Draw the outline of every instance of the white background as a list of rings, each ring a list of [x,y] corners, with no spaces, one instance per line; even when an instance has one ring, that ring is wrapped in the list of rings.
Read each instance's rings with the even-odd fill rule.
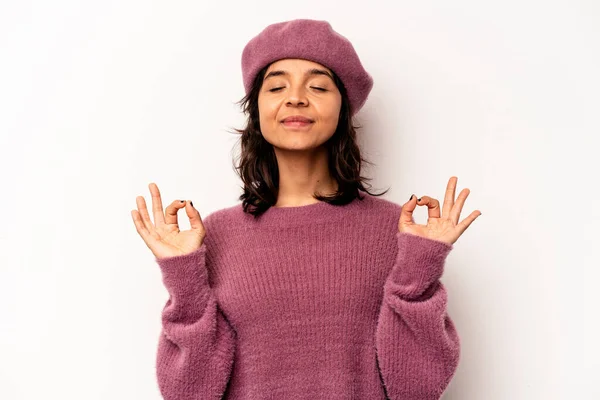
[[[448,257],[443,280],[449,291],[449,311],[462,339],[461,362],[443,399],[463,400],[600,399],[600,337],[598,280],[599,192],[600,3],[596,1],[551,0],[342,2],[329,0],[295,2],[109,1],[38,1],[3,1],[0,10],[0,158],[2,219],[0,225],[0,398],[8,400],[69,399],[160,399],[154,372],[161,311],[168,297],[152,255],[135,230],[130,213],[139,194],[150,204],[148,182],[158,183],[165,204],[180,198],[191,199],[203,215],[238,203],[241,183],[231,165],[239,149],[233,127],[241,128],[244,118],[236,102],[244,95],[239,61],[244,44],[269,24],[297,18],[325,19],[352,42],[375,83],[368,101],[357,117],[362,154],[376,165],[364,171],[376,192],[392,187],[386,198],[403,205],[412,193],[441,199],[449,176],[459,176],[457,193],[467,186],[471,191],[460,220],[477,208],[483,213],[463,234]],[[418,208],[416,222],[426,223],[426,209]]]

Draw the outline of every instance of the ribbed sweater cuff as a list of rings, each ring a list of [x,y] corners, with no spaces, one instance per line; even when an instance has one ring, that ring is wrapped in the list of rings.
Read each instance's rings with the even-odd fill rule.
[[[206,244],[203,243],[197,250],[189,254],[163,258],[154,258],[161,270],[163,283],[173,299],[180,302],[196,301],[203,298],[207,293],[210,288],[208,282],[208,276],[205,263],[206,249]]]
[[[391,271],[386,284],[388,287],[391,283],[395,291],[400,297],[410,299],[415,299],[422,295],[431,285],[441,278],[444,269],[445,259],[454,246],[445,242],[403,232],[397,232],[397,237],[398,251],[395,264]]]

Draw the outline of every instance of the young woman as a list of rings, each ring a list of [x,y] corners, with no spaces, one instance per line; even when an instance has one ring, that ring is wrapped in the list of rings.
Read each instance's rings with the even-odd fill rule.
[[[132,215],[137,231],[155,256],[170,296],[162,312],[163,327],[159,340],[156,365],[159,389],[166,400],[203,399],[439,399],[456,371],[460,353],[459,336],[446,310],[447,292],[440,281],[446,258],[457,239],[481,212],[475,211],[459,224],[459,216],[469,191],[465,188],[455,201],[456,176],[449,179],[442,210],[437,198],[413,196],[402,206],[369,193],[362,183],[361,159],[352,118],[365,102],[372,87],[372,78],[364,69],[350,42],[324,21],[300,19],[269,25],[246,45],[241,58],[246,95],[242,102],[248,121],[241,133],[242,153],[237,169],[244,185],[239,205],[218,210],[202,218],[189,200],[175,200],[164,211],[158,186],[150,184],[154,223],[140,195]],[[416,224],[412,216],[417,205],[429,207],[427,225]],[[184,208],[192,229],[180,232],[176,215]]]

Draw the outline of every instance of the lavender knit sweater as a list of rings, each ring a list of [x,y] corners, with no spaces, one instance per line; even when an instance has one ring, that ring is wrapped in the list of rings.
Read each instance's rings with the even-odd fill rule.
[[[216,211],[203,218],[207,234],[201,247],[192,254],[157,259],[169,297],[162,312],[163,329],[159,339],[156,367],[159,388],[165,400],[234,399],[341,399],[374,400],[385,399],[420,400],[439,399],[455,373],[459,360],[460,344],[456,329],[447,312],[447,292],[440,281],[446,257],[453,245],[397,231],[401,205],[360,191],[363,200],[356,199],[348,205],[336,206],[323,202],[295,207],[270,208],[257,220],[242,211],[241,204]]]

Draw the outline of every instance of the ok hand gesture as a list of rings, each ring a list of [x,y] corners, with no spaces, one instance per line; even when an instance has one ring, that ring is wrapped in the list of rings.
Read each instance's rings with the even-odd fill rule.
[[[399,232],[404,232],[427,238],[445,242],[449,244],[455,243],[460,236],[478,216],[482,214],[479,210],[473,211],[469,216],[459,223],[460,214],[465,201],[471,191],[468,189],[463,189],[459,195],[455,204],[455,191],[458,177],[451,177],[447,185],[442,213],[444,215],[440,215],[439,200],[425,195],[416,200],[416,196],[412,195],[409,201],[402,206],[402,210],[399,221]],[[413,218],[413,212],[417,205],[428,207],[428,218],[427,225],[422,225],[416,224]]]
[[[174,200],[163,213],[160,191],[155,183],[150,183],[149,188],[151,193],[154,224],[150,218],[143,195],[136,198],[138,210],[132,210],[131,214],[137,231],[156,258],[163,258],[188,254],[198,249],[203,242],[206,232],[199,213],[193,206],[191,202],[187,202],[183,200]],[[177,219],[177,211],[184,207],[190,222],[191,230],[180,231]]]

